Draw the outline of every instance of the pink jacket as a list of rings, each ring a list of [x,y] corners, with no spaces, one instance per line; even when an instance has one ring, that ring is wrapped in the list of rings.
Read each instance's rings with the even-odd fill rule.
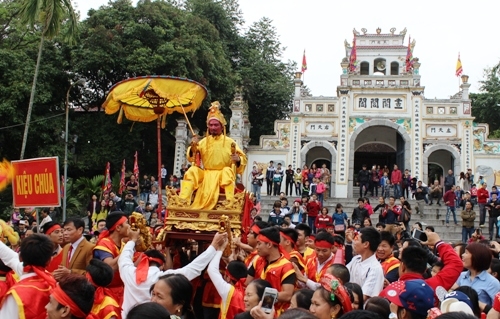
[[[316,193],[318,194],[320,194],[324,193],[324,192],[326,188],[324,183],[322,182],[321,182],[317,184],[316,189]]]

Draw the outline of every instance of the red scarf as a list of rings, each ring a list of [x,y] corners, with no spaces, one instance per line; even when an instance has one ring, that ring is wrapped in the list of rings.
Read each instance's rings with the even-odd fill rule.
[[[46,272],[45,268],[38,266],[29,265],[24,267],[23,270],[24,273],[28,273],[33,272],[39,277],[47,282],[50,287],[53,288],[56,286],[56,281],[52,276],[50,273]]]

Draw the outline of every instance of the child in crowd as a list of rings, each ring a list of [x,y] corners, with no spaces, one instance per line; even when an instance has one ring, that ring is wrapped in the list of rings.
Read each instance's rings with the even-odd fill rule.
[[[318,180],[315,178],[313,178],[313,182],[310,185],[310,195],[317,194],[317,184]]]
[[[151,216],[149,222],[149,226],[151,227],[155,227],[158,222],[158,215],[156,211],[155,211],[151,213]]]
[[[306,180],[303,185],[302,190],[302,199],[304,196],[309,197],[311,195],[310,184],[308,180]]]
[[[319,202],[320,200],[321,205],[323,205],[324,195],[325,190],[326,192],[326,187],[325,183],[321,180],[319,180],[317,179],[318,182],[316,188],[316,192]]]

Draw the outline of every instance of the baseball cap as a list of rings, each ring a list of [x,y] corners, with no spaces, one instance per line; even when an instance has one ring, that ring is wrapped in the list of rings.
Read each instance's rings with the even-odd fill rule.
[[[463,302],[469,306],[472,310],[473,306],[472,303],[469,297],[464,293],[460,291],[451,291],[451,292],[446,294],[442,302],[443,302],[449,299],[455,299],[458,301]]]
[[[433,308],[434,302],[434,291],[424,280],[418,279],[417,280],[401,281],[397,281],[392,283],[388,286],[380,293],[380,297],[382,297],[402,308],[419,315],[426,316],[429,309]]]
[[[19,224],[25,225],[28,225],[28,222],[25,220],[21,220],[20,219]]]

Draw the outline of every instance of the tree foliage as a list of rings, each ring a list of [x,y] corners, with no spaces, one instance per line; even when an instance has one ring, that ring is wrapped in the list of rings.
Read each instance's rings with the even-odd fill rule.
[[[206,114],[211,101],[220,100],[225,116],[230,116],[229,107],[236,88],[242,86],[249,105],[252,144],[258,143],[260,134],[273,134],[275,120],[286,118],[293,92],[293,63],[282,61],[283,48],[279,40],[278,33],[269,19],[263,18],[244,31],[242,13],[236,0],[202,0],[162,1],[140,0],[135,7],[127,0],[115,0],[102,7],[88,11],[88,18],[78,23],[78,44],[71,45],[62,40],[70,28],[69,20],[58,16],[55,20],[60,22],[61,34],[45,41],[42,56],[25,158],[48,156],[59,156],[62,170],[64,152],[65,110],[66,92],[70,89],[69,100],[71,107],[69,121],[69,180],[103,174],[106,162],[111,162],[111,174],[119,173],[124,157],[127,162],[127,169],[132,169],[133,155],[138,150],[140,173],[153,174],[157,171],[157,152],[156,123],[133,123],[126,120],[120,126],[116,122],[116,116],[105,115],[100,109],[112,85],[127,78],[152,74],[186,77],[199,82],[207,87],[209,94],[204,104],[189,121],[203,133],[206,128]],[[21,14],[23,1],[0,1],[0,116],[0,152],[4,158],[12,160],[18,159],[42,29],[28,27],[36,20],[27,20]],[[175,149],[175,133],[177,114],[168,117],[167,128],[161,132],[163,161],[170,173],[173,165]],[[30,7],[29,13],[39,13],[36,27],[44,17],[40,7]],[[71,87],[71,83],[84,78],[86,85]],[[22,0],[39,6],[42,0]],[[78,187],[73,186],[72,196],[77,198]],[[59,0],[62,5],[70,2]]]
[[[481,82],[480,93],[470,95],[472,102],[472,114],[475,118],[475,122],[485,123],[489,124],[490,138],[500,138],[500,63],[492,68],[485,70],[485,79]]]

